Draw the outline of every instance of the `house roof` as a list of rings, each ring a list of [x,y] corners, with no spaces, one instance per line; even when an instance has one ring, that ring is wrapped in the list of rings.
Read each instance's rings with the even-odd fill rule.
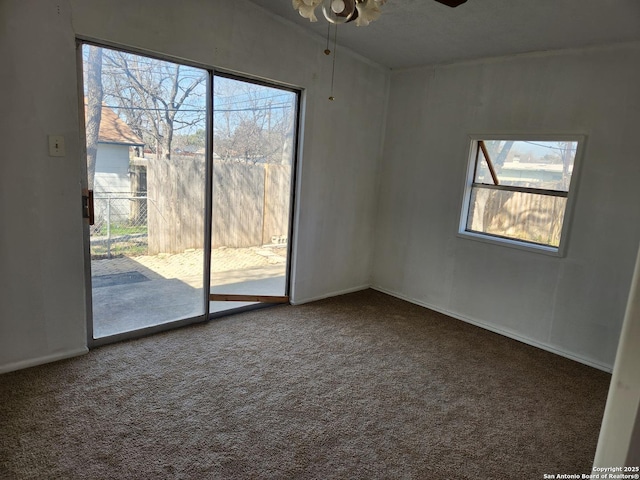
[[[106,143],[126,145],[137,146],[144,146],[143,140],[137,135],[133,131],[112,109],[103,103],[100,127],[99,132],[99,143]],[[86,107],[85,109],[85,121],[86,119]],[[85,100],[85,108],[86,106],[86,98]]]

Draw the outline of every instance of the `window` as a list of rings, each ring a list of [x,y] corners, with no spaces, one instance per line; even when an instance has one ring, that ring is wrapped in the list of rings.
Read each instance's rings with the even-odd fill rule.
[[[576,160],[583,144],[582,137],[502,137],[474,138],[471,143],[469,166],[459,232],[464,236],[494,243],[500,243],[515,247],[558,255],[563,254],[567,232],[576,166]]]

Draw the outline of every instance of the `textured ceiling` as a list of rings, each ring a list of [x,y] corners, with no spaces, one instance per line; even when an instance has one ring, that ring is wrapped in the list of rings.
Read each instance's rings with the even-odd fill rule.
[[[388,0],[383,7],[381,18],[366,27],[357,27],[353,24],[341,25],[338,31],[338,44],[382,65],[392,68],[399,68],[529,52],[582,47],[621,42],[640,40],[640,0],[471,0],[456,8],[450,8],[431,0]],[[318,7],[318,22],[312,23],[298,14],[292,7],[291,0],[249,0],[272,13],[295,23],[322,37],[327,37],[327,23]]]

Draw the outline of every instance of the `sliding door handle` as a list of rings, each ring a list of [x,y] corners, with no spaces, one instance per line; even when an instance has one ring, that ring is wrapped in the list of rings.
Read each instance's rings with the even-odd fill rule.
[[[82,198],[83,218],[88,219],[89,225],[94,225],[95,221],[94,206],[94,194],[93,190],[87,189],[83,189],[82,194]]]

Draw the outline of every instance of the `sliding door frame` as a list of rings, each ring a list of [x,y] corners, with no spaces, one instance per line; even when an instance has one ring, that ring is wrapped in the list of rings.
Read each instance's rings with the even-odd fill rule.
[[[78,94],[78,110],[80,130],[81,154],[81,189],[88,188],[86,153],[86,130],[84,108],[84,86],[82,45],[90,45],[107,48],[205,70],[207,72],[205,174],[205,182],[203,288],[204,313],[200,315],[104,337],[94,338],[90,239],[88,222],[83,222],[83,232],[87,342],[89,348],[150,335],[244,311],[267,307],[272,303],[259,303],[230,309],[222,312],[210,313],[211,265],[211,250],[213,230],[213,160],[214,156],[213,119],[214,80],[216,76],[224,77],[288,91],[296,95],[296,99],[293,131],[294,135],[292,148],[288,235],[285,292],[288,304],[291,286],[295,215],[297,208],[297,193],[300,134],[302,89],[280,83],[218,69],[208,65],[165,54],[127,46],[104,40],[78,35],[76,39],[76,51]]]
[[[289,196],[287,257],[284,296],[262,295],[209,294],[210,301],[221,301],[244,302],[248,301],[260,303],[242,307],[233,308],[220,312],[210,313],[210,319],[226,316],[230,314],[267,306],[290,303],[290,294],[293,250],[294,218],[296,210],[296,192],[299,155],[299,145],[301,118],[301,106],[302,90],[298,88],[264,80],[260,78],[237,74],[221,70],[215,70],[213,76],[214,83],[216,77],[220,77],[277,89],[289,92],[295,95],[295,109],[293,130],[294,134],[292,147],[291,170],[291,178]]]

